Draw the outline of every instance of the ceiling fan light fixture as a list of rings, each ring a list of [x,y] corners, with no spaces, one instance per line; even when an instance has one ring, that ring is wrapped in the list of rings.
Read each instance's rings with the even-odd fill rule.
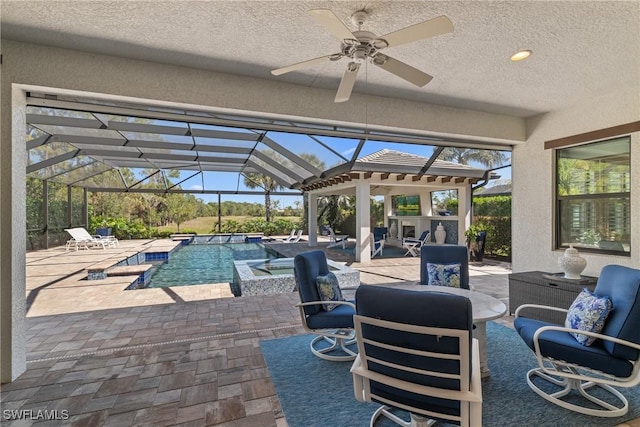
[[[377,53],[372,59],[372,62],[376,65],[380,66],[385,64],[388,61],[389,57],[381,53]]]
[[[511,56],[511,61],[515,62],[523,60],[527,58],[532,54],[532,50],[520,50]]]

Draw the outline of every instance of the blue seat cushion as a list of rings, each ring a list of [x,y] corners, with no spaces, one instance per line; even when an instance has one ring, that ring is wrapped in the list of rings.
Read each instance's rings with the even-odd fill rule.
[[[602,340],[597,340],[593,345],[586,347],[581,344],[568,332],[554,331],[548,331],[539,336],[540,351],[544,356],[583,366],[619,377],[627,377],[631,375],[633,366],[628,360],[614,357],[605,350]],[[533,339],[535,332],[543,326],[558,326],[551,323],[529,318],[519,317],[514,320],[514,327],[525,343],[533,350],[535,349]]]
[[[603,268],[594,292],[599,295],[606,295],[612,300],[612,310],[604,325],[603,334],[639,344],[640,340],[640,270],[618,265],[608,265]],[[638,351],[623,345],[606,342],[603,346],[614,356],[631,360],[635,360],[640,356]]]
[[[330,311],[321,310],[314,314],[307,316],[307,325],[312,329],[321,329],[344,328],[353,328],[353,316],[355,315],[355,311],[352,307],[345,304],[340,304]],[[352,299],[350,302],[355,303]]]

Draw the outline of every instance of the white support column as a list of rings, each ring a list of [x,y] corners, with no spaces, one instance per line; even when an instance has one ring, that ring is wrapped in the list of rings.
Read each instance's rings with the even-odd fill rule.
[[[465,232],[471,224],[471,210],[472,206],[471,199],[471,185],[458,188],[458,236],[458,244],[464,245],[466,244],[465,237]]]
[[[27,366],[26,359],[27,348],[26,343],[26,269],[25,265],[26,247],[26,190],[25,179],[26,157],[25,139],[26,131],[26,99],[24,90],[15,87],[11,87],[11,96],[3,96],[1,100],[1,134],[0,143],[2,155],[0,159],[0,184],[3,206],[0,212],[0,382],[4,383],[12,381],[25,371]],[[3,95],[9,95],[9,91],[5,92],[9,83],[3,82]]]
[[[370,222],[370,183],[366,180],[358,180],[356,184],[356,237],[355,262],[369,263],[371,260],[370,235],[371,231]]]
[[[430,191],[424,188],[419,191],[420,200],[421,216],[433,216],[431,200],[430,195]]]
[[[383,210],[384,214],[384,226],[388,228],[390,227],[390,224],[389,217],[393,214],[392,209],[392,205],[391,196],[389,195],[385,195],[384,198],[384,206]]]
[[[318,247],[317,236],[318,227],[317,220],[317,214],[318,210],[317,205],[317,195],[312,193],[307,193],[308,213],[308,246],[311,247]]]

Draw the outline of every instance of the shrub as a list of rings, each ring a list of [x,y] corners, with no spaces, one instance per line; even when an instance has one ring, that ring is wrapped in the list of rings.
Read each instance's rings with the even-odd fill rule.
[[[113,218],[98,216],[90,218],[89,232],[95,234],[96,228],[105,227],[103,226],[110,227],[112,235],[119,239],[146,239],[151,238],[157,235],[157,229],[146,226],[140,219],[128,220],[124,218]]]
[[[485,250],[485,255],[491,255],[508,258],[506,259],[511,260],[511,216],[475,216],[474,221],[481,222],[490,226],[491,230],[487,235]]]

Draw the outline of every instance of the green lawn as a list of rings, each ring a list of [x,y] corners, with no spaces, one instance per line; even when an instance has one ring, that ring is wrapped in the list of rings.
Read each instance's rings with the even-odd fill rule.
[[[181,232],[186,230],[189,231],[194,231],[199,234],[208,234],[213,232],[217,232],[217,228],[218,216],[214,217],[200,217],[187,221],[180,225]],[[243,223],[250,219],[255,219],[255,217],[247,216],[222,216],[222,222],[231,220]],[[177,233],[178,229],[176,224],[171,224],[167,226],[158,227],[158,231],[167,231]],[[288,220],[294,222],[302,221],[300,217],[294,217],[288,216],[286,217],[274,217],[273,220],[282,219]]]

